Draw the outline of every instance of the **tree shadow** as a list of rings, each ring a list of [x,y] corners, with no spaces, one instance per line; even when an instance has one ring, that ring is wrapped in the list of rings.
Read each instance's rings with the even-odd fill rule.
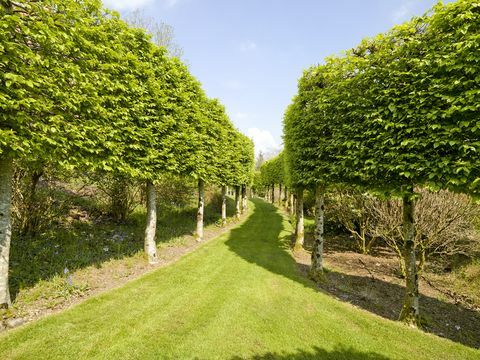
[[[226,244],[231,250],[247,261],[260,266],[274,273],[284,276],[301,283],[307,287],[315,288],[315,284],[300,273],[294,264],[290,251],[290,233],[285,230],[282,217],[275,206],[259,199],[253,199],[256,208],[254,213],[248,218],[246,222],[239,227],[231,230],[231,234]],[[254,247],[251,240],[255,238]],[[261,235],[260,242],[258,235]]]
[[[308,267],[300,263],[296,263],[290,252],[291,244],[291,234],[284,229],[283,223],[284,219],[276,207],[261,200],[255,199],[255,206],[268,215],[257,217],[255,213],[239,228],[232,230],[232,234],[226,244],[233,251],[249,262],[260,266],[272,272],[283,276],[302,284],[307,287],[316,289],[335,297],[341,301],[348,302],[390,320],[397,320],[403,303],[404,287],[395,284],[365,276],[355,276],[344,273],[327,270],[324,284],[316,284],[307,277]],[[424,324],[423,330],[475,348],[480,347],[480,339],[477,335],[480,331],[480,314],[458,304],[454,304],[427,296],[421,295],[420,301]],[[256,240],[254,247],[249,240],[261,233],[263,241]],[[455,319],[463,319],[461,327],[457,331]]]
[[[316,359],[335,360],[344,360],[348,359],[357,360],[388,360],[388,358],[380,354],[372,352],[361,352],[351,348],[341,347],[337,347],[330,351],[314,346],[311,351],[303,350],[298,350],[292,353],[280,352],[271,352],[254,355],[246,359],[253,360],[283,360],[281,359],[290,360],[312,360]],[[236,360],[245,359],[244,357],[234,357],[230,360]]]
[[[21,289],[29,288],[43,280],[47,280],[57,277],[64,277],[63,283],[67,289],[70,285],[69,274],[77,270],[91,266],[101,267],[103,263],[113,260],[134,256],[143,250],[144,229],[146,216],[144,211],[136,212],[124,223],[118,223],[109,218],[89,216],[89,209],[85,207],[68,217],[68,221],[55,222],[50,228],[34,236],[22,237],[14,231],[12,239],[9,274],[10,293],[13,302]],[[172,243],[185,236],[192,235],[196,228],[196,207],[180,208],[166,208],[158,207],[156,242],[158,246],[164,243]],[[221,214],[219,205],[215,203],[209,203],[205,206],[204,219],[205,226],[220,224]],[[227,216],[234,216],[234,201],[228,197],[227,202]]]

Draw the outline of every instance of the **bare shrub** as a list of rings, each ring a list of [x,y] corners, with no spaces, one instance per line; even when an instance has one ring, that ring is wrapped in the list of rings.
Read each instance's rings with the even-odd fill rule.
[[[416,232],[415,245],[419,260],[418,269],[422,271],[428,259],[437,260],[444,260],[459,254],[470,256],[480,249],[480,235],[476,227],[480,211],[480,207],[467,195],[454,193],[444,190],[437,192],[433,192],[423,189],[418,189],[419,197],[416,201],[415,214]],[[366,203],[366,212],[370,214],[374,221],[370,222],[367,231],[370,236],[383,239],[398,255],[400,259],[402,273],[405,273],[402,248],[403,244],[402,223],[402,205],[400,200],[381,200],[372,198]]]
[[[106,203],[108,213],[116,222],[121,222],[125,221],[139,203],[141,188],[138,182],[130,178],[118,174],[104,173],[103,172],[89,175],[104,196],[102,200]]]
[[[56,195],[52,183],[55,176],[55,171],[49,167],[39,164],[27,164],[19,162],[15,164],[12,188],[12,223],[14,231],[18,232],[22,236],[32,236],[50,227],[52,223],[60,218],[67,208],[66,200],[59,199]]]
[[[158,202],[160,206],[173,207],[180,208],[195,204],[196,198],[197,184],[193,179],[172,175],[165,174],[156,184]]]
[[[356,190],[348,189],[342,189],[330,193],[327,198],[327,218],[330,218],[343,226],[351,235],[356,242],[357,247],[360,252],[364,254],[369,254],[374,243],[376,238],[369,233],[374,221],[373,214],[370,210],[368,203],[375,200],[372,196],[360,192]]]

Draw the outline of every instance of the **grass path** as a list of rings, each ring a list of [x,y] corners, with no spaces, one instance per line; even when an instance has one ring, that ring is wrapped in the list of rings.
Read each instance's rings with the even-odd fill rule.
[[[292,258],[284,244],[291,230],[285,218],[271,205],[255,200],[251,215],[244,223],[207,244],[168,267],[160,269],[129,283],[123,287],[91,299],[65,312],[22,327],[0,336],[0,359],[245,359],[480,359],[480,352],[446,340],[441,339],[384,319],[335,300],[317,291],[314,284],[300,275]]]

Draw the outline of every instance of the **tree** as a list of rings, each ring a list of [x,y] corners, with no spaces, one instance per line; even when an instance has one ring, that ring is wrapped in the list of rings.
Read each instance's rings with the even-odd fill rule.
[[[0,270],[0,306],[4,307],[10,304],[8,292],[8,260],[10,237],[9,223],[12,164],[14,159],[33,159],[46,162],[55,161],[58,165],[68,169],[76,167],[97,168],[107,170],[125,167],[121,157],[125,145],[116,138],[123,127],[122,120],[110,114],[112,93],[118,90],[119,80],[114,76],[113,63],[128,65],[118,47],[122,32],[114,31],[119,20],[114,17],[106,17],[96,1],[66,1],[60,4],[54,1],[18,3],[4,0],[0,7],[2,25],[0,32],[3,53],[7,54],[0,64],[1,72],[0,158],[2,181],[0,200],[3,215],[0,227]],[[119,94],[117,101],[121,104],[125,97]]]
[[[259,171],[261,167],[265,161],[265,159],[264,155],[262,151],[260,151],[257,157],[255,164],[255,170]]]
[[[477,153],[480,149],[478,118],[478,104],[472,95],[478,92],[475,80],[479,73],[479,40],[477,33],[480,21],[479,5],[474,2],[463,0],[447,5],[437,5],[432,14],[411,21],[373,39],[366,40],[342,58],[331,58],[317,70],[324,73],[328,91],[319,94],[313,109],[317,108],[318,119],[309,124],[305,122],[305,129],[313,133],[324,126],[331,140],[325,148],[330,150],[329,173],[344,183],[389,196],[400,196],[403,202],[403,246],[406,274],[406,294],[400,318],[411,324],[417,324],[419,316],[418,297],[418,278],[415,254],[415,236],[414,213],[416,195],[413,190],[415,186],[447,189],[478,194],[480,182],[480,170]],[[309,155],[301,153],[303,147],[296,146],[299,156],[293,159],[304,159],[306,167],[314,165]],[[303,139],[305,152],[320,150]],[[309,174],[313,179],[321,178],[314,166],[313,170],[298,173]],[[290,166],[296,166],[296,162],[290,161]]]
[[[183,54],[183,50],[175,41],[175,32],[172,26],[164,22],[157,22],[154,18],[147,16],[142,10],[138,9],[130,13],[126,18],[126,20],[132,27],[144,29],[151,37],[151,41],[156,45],[165,47],[170,55],[179,58],[181,58]]]
[[[3,53],[8,54],[0,64],[1,71],[0,158],[0,209],[0,307],[9,306],[8,281],[8,258],[10,243],[10,217],[12,165],[14,159],[26,159],[49,163],[54,162],[65,169],[81,168],[85,170],[112,172],[116,175],[146,183],[148,210],[144,245],[150,263],[156,262],[156,202],[155,183],[165,174],[179,174],[198,178],[200,194],[205,180],[218,181],[219,167],[216,160],[222,144],[218,135],[225,123],[212,116],[212,102],[207,99],[198,82],[177,58],[167,56],[166,50],[153,44],[143,30],[131,28],[114,13],[102,9],[96,0],[73,1],[50,1],[18,3],[4,0],[0,7],[2,24],[0,35]]]
[[[303,206],[303,188],[311,188],[315,193],[315,224],[314,243],[311,255],[312,259],[310,271],[310,276],[315,279],[321,279],[323,272],[324,214],[324,195],[327,189],[340,181],[332,171],[335,167],[335,158],[334,139],[332,135],[334,131],[330,123],[327,99],[329,95],[328,85],[330,81],[329,68],[325,66],[317,66],[305,71],[298,85],[298,93],[291,105],[287,108],[284,118],[284,129],[285,159],[288,176],[288,181],[297,191],[297,218],[301,216],[297,222],[296,237],[296,248],[300,249],[303,244],[303,208],[301,212],[298,206]]]

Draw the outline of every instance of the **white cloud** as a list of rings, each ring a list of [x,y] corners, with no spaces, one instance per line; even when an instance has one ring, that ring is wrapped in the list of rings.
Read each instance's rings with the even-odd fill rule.
[[[399,7],[392,12],[391,16],[391,20],[396,23],[404,21],[413,16],[413,5],[414,5],[412,1],[409,1],[405,2]]]
[[[112,8],[120,11],[123,10],[127,11],[132,10],[140,9],[144,7],[153,3],[158,2],[162,4],[166,8],[170,8],[175,6],[180,0],[103,0],[106,7]]]
[[[268,130],[264,130],[257,128],[249,128],[247,131],[247,136],[251,138],[255,145],[255,152],[256,156],[261,151],[263,154],[277,151],[280,147],[275,140],[272,134]]]
[[[257,44],[254,42],[250,40],[249,40],[242,42],[240,45],[240,51],[244,52],[248,52],[253,51],[256,49],[257,49]]]

